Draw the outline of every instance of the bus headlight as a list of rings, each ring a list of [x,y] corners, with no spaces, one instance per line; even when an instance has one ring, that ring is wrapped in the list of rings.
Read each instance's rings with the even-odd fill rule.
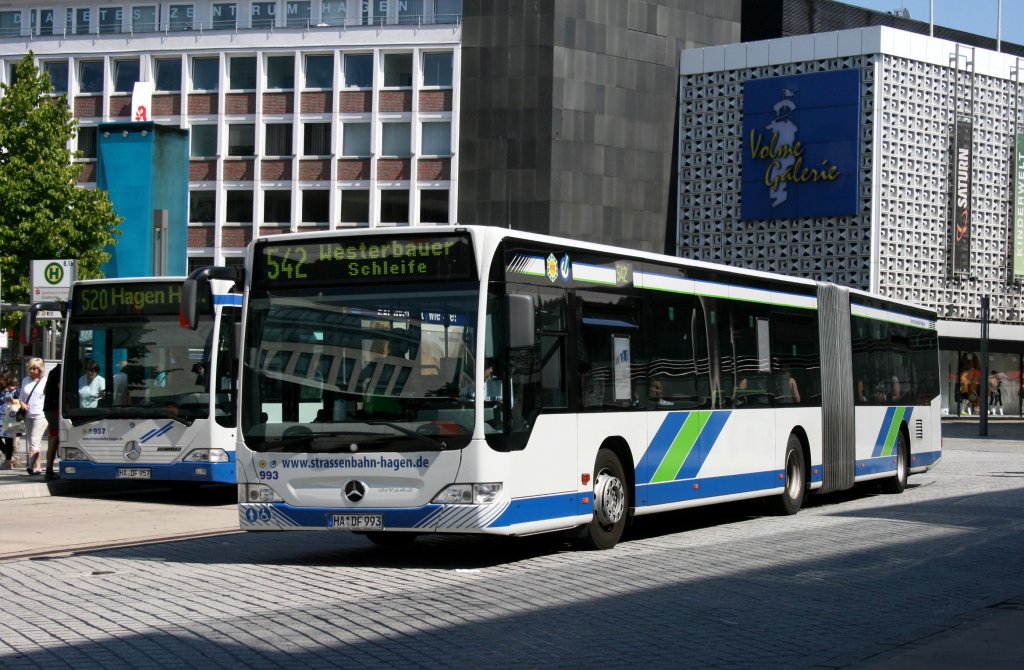
[[[60,460],[66,460],[70,461],[79,460],[88,460],[85,452],[78,448],[70,447],[65,448],[61,448],[62,455],[60,456]]]
[[[182,461],[198,462],[221,463],[228,462],[229,458],[227,452],[219,448],[199,448],[191,451]]]
[[[502,488],[502,483],[477,483],[473,484],[452,484],[441,490],[432,501],[438,504],[487,504],[493,501],[500,495]]]
[[[269,486],[262,484],[238,484],[238,503],[270,503],[283,502],[283,498],[273,491]]]

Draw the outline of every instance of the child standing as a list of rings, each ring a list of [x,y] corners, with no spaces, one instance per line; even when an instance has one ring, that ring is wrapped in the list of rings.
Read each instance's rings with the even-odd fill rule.
[[[14,419],[17,410],[10,401],[18,397],[17,377],[12,374],[6,373],[0,376],[0,415],[3,421],[2,435],[0,435],[0,446],[4,459],[0,466],[0,470],[8,470],[13,468],[13,457],[17,435]]]

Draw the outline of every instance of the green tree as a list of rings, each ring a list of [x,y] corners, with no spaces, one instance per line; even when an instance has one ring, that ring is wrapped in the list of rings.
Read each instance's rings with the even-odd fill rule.
[[[103,277],[101,267],[111,256],[105,249],[116,243],[121,220],[113,209],[106,192],[78,187],[78,178],[84,164],[71,162],[81,154],[69,150],[69,143],[77,136],[77,121],[71,112],[65,95],[55,96],[48,74],[38,71],[31,52],[16,64],[12,84],[0,84],[0,264],[3,301],[10,303],[29,303],[31,259],[77,259],[79,279]],[[16,325],[21,313],[4,313],[4,325],[9,328]]]

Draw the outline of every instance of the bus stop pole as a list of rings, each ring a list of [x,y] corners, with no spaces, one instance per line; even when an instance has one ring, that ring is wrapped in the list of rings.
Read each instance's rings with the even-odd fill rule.
[[[982,368],[979,387],[980,401],[979,406],[980,410],[979,435],[983,437],[988,435],[989,386],[989,318],[990,296],[981,296],[981,316],[980,323],[981,327],[980,350]]]

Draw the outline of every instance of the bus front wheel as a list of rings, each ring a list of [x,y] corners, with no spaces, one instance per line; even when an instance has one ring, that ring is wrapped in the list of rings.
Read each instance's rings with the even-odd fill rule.
[[[629,497],[624,468],[615,453],[607,449],[601,449],[598,454],[595,465],[593,502],[594,506],[594,515],[592,520],[581,528],[578,543],[582,548],[594,550],[610,549],[616,545],[622,536],[626,524],[629,505]]]
[[[896,474],[889,478],[882,480],[880,484],[882,492],[890,494],[897,494],[901,493],[906,489],[909,472],[909,451],[905,435],[901,430],[898,435],[897,439],[896,458]]]
[[[799,511],[802,506],[806,491],[807,482],[806,478],[807,470],[801,442],[795,434],[791,434],[787,443],[783,474],[784,478],[784,489],[782,494],[772,499],[773,510],[780,515],[792,515]]]

